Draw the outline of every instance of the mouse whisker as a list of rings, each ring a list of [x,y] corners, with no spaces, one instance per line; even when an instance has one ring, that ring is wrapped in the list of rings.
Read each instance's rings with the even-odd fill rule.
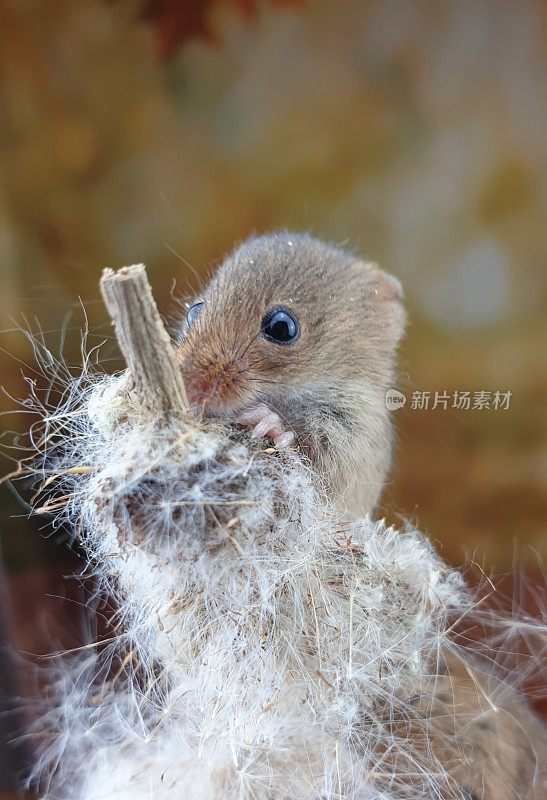
[[[251,371],[257,367],[262,371],[266,371],[266,368],[263,368],[260,360],[257,360],[246,365],[240,369],[240,375],[248,375]]]
[[[264,358],[260,358],[246,365],[242,370],[246,372],[255,367],[258,367],[264,371],[272,371],[278,369],[277,365],[263,366],[264,362]]]
[[[196,279],[198,283],[198,288],[204,285],[204,280],[202,275],[200,275],[194,267],[182,254],[175,250],[175,249],[165,241],[164,246],[190,270],[192,274]]]
[[[272,379],[265,379],[257,377],[247,377],[246,379],[250,381],[250,382],[265,383],[276,385],[280,385],[281,383],[280,381]],[[244,374],[242,371],[240,374]]]
[[[251,377],[246,379],[250,382],[254,382],[264,384],[269,384],[279,386],[280,382],[275,380],[271,380],[259,378],[253,378]]]
[[[243,345],[244,349],[240,352],[237,353],[236,358],[238,360],[243,358],[246,354],[251,346],[256,340],[260,334],[260,330],[259,332],[252,336],[247,345]]]

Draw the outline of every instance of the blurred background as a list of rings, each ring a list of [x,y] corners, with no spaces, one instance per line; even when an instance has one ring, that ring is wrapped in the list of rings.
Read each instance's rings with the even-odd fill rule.
[[[547,550],[547,233],[547,5],[533,0],[438,0],[434,3],[409,0],[147,0],[0,0],[0,381],[14,398],[27,394],[22,374],[33,377],[31,351],[18,326],[42,327],[55,353],[62,342],[66,359],[78,362],[84,306],[93,345],[111,336],[96,285],[102,268],[144,261],[163,312],[173,315],[173,282],[179,295],[196,285],[194,271],[203,276],[233,245],[249,234],[278,227],[306,230],[357,250],[403,279],[411,324],[402,350],[400,387],[409,400],[396,414],[398,434],[395,468],[383,499],[383,512],[396,522],[408,517],[434,538],[446,558],[457,564],[471,559],[498,575],[522,564],[532,586]],[[0,510],[5,602],[16,646],[32,653],[45,650],[73,624],[63,574],[73,572],[78,556],[54,539],[41,537],[10,489],[4,485]],[[415,392],[511,392],[509,409],[413,409],[410,397]],[[5,441],[26,423],[25,417],[9,414],[1,418]],[[3,412],[15,408],[13,399],[1,399]]]

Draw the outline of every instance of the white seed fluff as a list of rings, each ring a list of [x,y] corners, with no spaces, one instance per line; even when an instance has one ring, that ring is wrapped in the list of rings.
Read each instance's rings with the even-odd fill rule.
[[[275,453],[225,425],[192,419],[161,428],[142,415],[122,375],[72,383],[63,407],[45,415],[35,445],[43,457],[36,467],[42,482],[42,507],[55,514],[56,524],[68,523],[83,543],[100,590],[116,600],[113,641],[60,664],[56,702],[37,727],[48,732],[35,774],[49,800],[173,800],[420,800],[424,798],[461,797],[428,746],[428,720],[419,720],[410,699],[430,690],[440,650],[451,647],[448,617],[463,612],[470,601],[460,576],[441,561],[426,538],[414,529],[400,531],[367,518],[350,522],[326,501],[316,478],[295,452]],[[405,725],[412,725],[413,737],[405,736]]]

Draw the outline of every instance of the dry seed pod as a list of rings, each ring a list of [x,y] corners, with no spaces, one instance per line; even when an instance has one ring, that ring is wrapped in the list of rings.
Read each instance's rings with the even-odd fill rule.
[[[130,372],[76,385],[68,395],[68,404],[44,420],[44,435],[38,442],[48,489],[56,482],[57,501],[48,505],[80,535],[101,588],[115,597],[118,609],[112,643],[61,666],[57,704],[40,723],[48,738],[36,771],[49,798],[74,797],[93,800],[107,796],[130,800],[197,797],[207,800],[421,800],[425,797],[496,800],[505,795],[477,794],[477,775],[468,770],[472,708],[460,717],[462,697],[469,701],[469,687],[452,667],[452,700],[439,697],[441,666],[469,663],[466,654],[451,641],[449,616],[464,613],[471,603],[459,575],[440,560],[425,537],[413,529],[399,532],[366,518],[348,524],[325,499],[319,480],[294,452],[272,453],[230,427],[192,418],[141,267],[104,277],[103,289]],[[544,780],[538,768],[516,774],[502,763],[498,776],[515,796],[526,796],[517,780],[528,780],[529,797],[540,799]],[[492,691],[489,682],[474,681],[478,715],[485,713],[478,701]],[[494,695],[499,708],[513,708],[513,692]],[[139,281],[139,313],[133,308],[134,280]]]

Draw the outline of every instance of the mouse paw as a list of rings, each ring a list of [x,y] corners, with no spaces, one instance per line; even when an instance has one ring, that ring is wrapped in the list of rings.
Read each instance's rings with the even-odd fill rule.
[[[273,411],[265,405],[262,404],[252,407],[242,413],[236,420],[237,423],[247,427],[252,427],[252,438],[258,438],[266,436],[270,438],[276,447],[283,448],[289,445],[294,440],[294,432],[285,430],[281,419],[278,414]]]

